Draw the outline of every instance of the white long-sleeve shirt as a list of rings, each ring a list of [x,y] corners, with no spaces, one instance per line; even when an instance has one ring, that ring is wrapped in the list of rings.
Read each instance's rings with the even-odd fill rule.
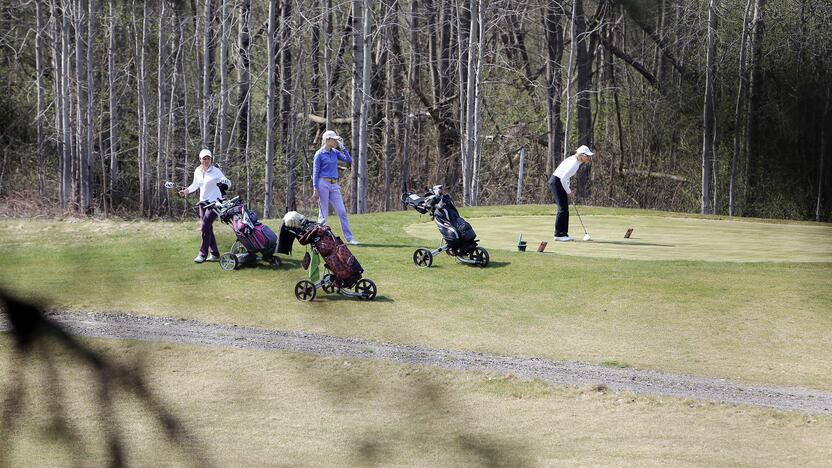
[[[557,177],[559,177],[564,189],[567,193],[571,193],[570,184],[570,179],[575,175],[581,163],[574,155],[565,159],[558,165],[553,174]]]
[[[193,182],[187,189],[188,194],[195,192],[198,188],[200,191],[200,202],[206,201],[211,202],[221,198],[221,193],[217,185],[225,176],[219,168],[213,165],[209,167],[208,171],[204,171],[201,165],[195,168]],[[226,181],[230,188],[230,181]]]

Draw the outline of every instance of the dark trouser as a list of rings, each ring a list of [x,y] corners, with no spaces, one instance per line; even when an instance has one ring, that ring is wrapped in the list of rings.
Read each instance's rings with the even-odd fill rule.
[[[200,203],[199,208],[201,239],[201,244],[199,254],[206,257],[210,247],[211,254],[219,257],[219,253],[212,227],[213,223],[217,219],[217,215],[212,209],[205,209],[204,205]]]
[[[548,181],[548,186],[554,201],[557,205],[557,210],[554,233],[555,237],[568,236],[569,219],[568,196],[563,186],[559,177],[552,175]]]

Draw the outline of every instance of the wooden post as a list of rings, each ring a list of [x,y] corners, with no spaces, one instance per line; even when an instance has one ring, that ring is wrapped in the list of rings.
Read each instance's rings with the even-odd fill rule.
[[[525,168],[525,160],[526,152],[525,147],[522,147],[519,152],[519,165],[517,186],[516,199],[516,204],[521,204],[522,200],[523,180]]]

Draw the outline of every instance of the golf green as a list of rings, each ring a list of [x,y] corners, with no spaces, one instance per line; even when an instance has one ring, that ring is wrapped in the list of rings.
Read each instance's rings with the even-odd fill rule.
[[[570,234],[575,238],[575,242],[555,242],[552,236],[554,216],[506,216],[468,219],[474,228],[483,246],[490,249],[516,250],[520,233],[528,243],[527,252],[535,252],[541,241],[548,241],[545,252],[565,255],[643,260],[673,260],[751,262],[832,262],[832,225],[793,224],[656,216],[584,215],[583,220],[593,240],[582,242],[583,232],[579,219],[573,212],[570,218]],[[431,246],[439,242],[440,237],[433,222],[428,221],[406,226],[406,231],[413,236],[433,241],[426,244]],[[634,228],[630,238],[623,238],[628,228]]]

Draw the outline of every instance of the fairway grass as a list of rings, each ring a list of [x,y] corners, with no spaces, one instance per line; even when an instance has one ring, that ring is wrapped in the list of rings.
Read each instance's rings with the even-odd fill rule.
[[[609,392],[602,388],[563,388],[503,375],[474,372],[462,373],[358,359],[321,358],[286,353],[217,349],[129,341],[83,340],[121,363],[139,363],[149,384],[204,446],[207,456],[219,466],[350,466],[380,463],[389,466],[545,466],[565,464],[591,466],[827,466],[832,456],[832,417],[779,412],[765,409]],[[80,452],[82,465],[101,466],[107,463],[99,411],[94,402],[97,384],[63,352],[47,350],[55,361],[68,424],[80,439],[68,443],[48,424],[53,394],[47,395],[43,363],[23,359],[11,352],[11,338],[0,332],[0,376],[9,376],[11,366],[22,370],[27,390],[19,426],[3,444],[11,443],[8,466],[65,466],[74,464],[66,445]],[[113,394],[120,433],[125,442],[129,466],[185,466],[188,457],[166,442],[160,426],[134,398],[119,390]],[[4,395],[14,382],[0,379],[0,390]]]
[[[661,260],[692,261],[743,262],[832,262],[832,226],[824,225],[743,222],[715,219],[646,216],[584,215],[584,222],[593,239],[588,242],[580,241],[582,229],[577,216],[570,217],[571,234],[578,241],[569,243],[553,242],[553,216],[511,216],[471,219],[482,245],[515,251],[519,235],[528,242],[528,250],[534,251],[541,241],[549,241],[546,252],[563,255],[657,261]],[[436,242],[436,228],[433,222],[408,225],[404,230],[411,235]],[[628,228],[635,229],[629,239],[623,237]]]
[[[712,236],[703,251],[732,252],[747,259],[734,261],[672,260],[636,259],[566,254],[564,249],[630,249],[629,245],[605,244],[604,223],[594,221],[607,218],[612,234],[621,226],[636,226],[633,242],[670,243],[648,240],[649,236],[679,231],[681,215],[634,210],[588,208],[581,211],[597,242],[550,245],[545,255],[512,251],[516,237],[511,224],[529,221],[542,233],[551,229],[551,206],[524,206],[463,209],[491,253],[492,265],[485,269],[462,266],[443,254],[430,269],[417,269],[410,260],[415,247],[437,244],[439,236],[432,224],[419,225],[432,242],[404,231],[421,219],[414,211],[351,216],[352,227],[362,245],[352,248],[370,278],[378,283],[379,297],[371,303],[322,294],[312,303],[298,303],[292,294],[294,284],[306,275],[298,265],[305,248],[298,248],[278,271],[263,267],[223,273],[216,264],[196,265],[191,261],[198,245],[197,223],[9,219],[0,221],[0,284],[21,296],[38,299],[50,307],[98,311],[121,311],[286,330],[300,330],[345,337],[436,347],[654,369],[759,383],[832,390],[832,312],[832,263],[823,260],[829,240],[829,226],[808,246],[818,248],[814,261],[804,251],[788,262],[785,250],[773,254],[754,242],[755,236],[771,236],[774,228],[813,230],[819,226],[810,223],[732,222],[691,216],[691,225],[719,226],[724,231],[741,230],[742,246],[726,234]],[[218,222],[215,227],[223,251],[233,243],[230,228]],[[268,219],[267,224],[276,229],[280,222]],[[775,261],[750,261],[754,256]]]

